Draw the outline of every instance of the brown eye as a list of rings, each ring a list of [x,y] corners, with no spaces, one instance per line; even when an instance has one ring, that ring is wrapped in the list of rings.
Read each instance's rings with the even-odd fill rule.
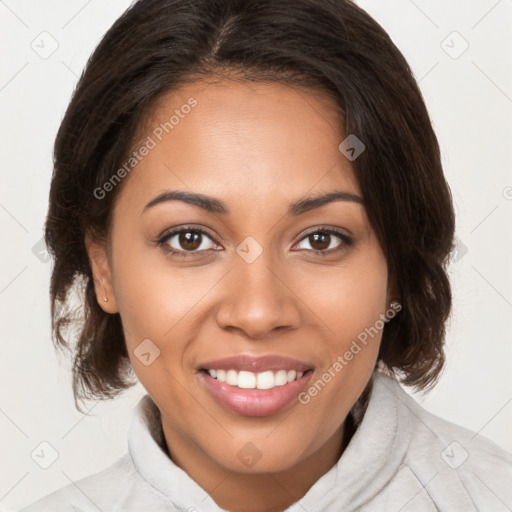
[[[351,238],[340,232],[330,229],[319,229],[316,231],[310,233],[303,238],[299,244],[300,249],[300,243],[307,241],[311,249],[309,251],[317,254],[324,255],[343,250],[349,247],[353,242]],[[335,242],[337,238],[339,242]],[[303,246],[302,249],[306,249]]]
[[[182,229],[175,230],[167,234],[158,241],[158,244],[163,246],[172,253],[181,253],[181,255],[186,255],[186,253],[194,253],[214,249],[213,241],[207,233],[200,229],[186,228],[180,228]]]
[[[201,244],[201,239],[202,235],[197,232],[187,231],[183,231],[178,234],[178,244],[184,249],[188,251],[192,251],[198,249]]]
[[[320,251],[328,249],[330,245],[332,235],[328,233],[323,232],[319,232],[308,236],[308,239],[312,248],[316,250],[320,250]]]

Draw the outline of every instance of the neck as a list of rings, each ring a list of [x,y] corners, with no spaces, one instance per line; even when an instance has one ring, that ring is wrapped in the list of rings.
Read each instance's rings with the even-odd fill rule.
[[[311,455],[284,471],[255,473],[238,473],[219,465],[196,447],[186,441],[176,443],[177,433],[169,431],[163,423],[163,431],[167,453],[174,463],[181,468],[200,486],[207,491],[220,508],[234,512],[281,512],[302,498],[321,476],[328,472],[337,462],[348,444],[354,432],[354,423],[350,413],[345,420],[327,442]]]

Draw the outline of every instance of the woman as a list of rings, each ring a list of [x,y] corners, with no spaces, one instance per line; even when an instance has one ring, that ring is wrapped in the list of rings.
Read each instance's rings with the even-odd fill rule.
[[[55,341],[71,348],[73,311],[67,299],[75,284],[83,284],[84,317],[74,351],[74,390],[76,399],[110,398],[139,380],[148,392],[134,411],[129,428],[129,452],[104,471],[67,486],[23,510],[30,511],[81,510],[294,511],[498,510],[511,504],[512,457],[491,442],[425,411],[402,389],[399,382],[419,390],[433,387],[443,367],[445,326],[452,305],[446,266],[453,245],[454,217],[450,192],[442,171],[438,145],[423,100],[407,63],[380,26],[350,1],[139,0],[115,23],[90,59],[58,132],[45,240],[55,260],[51,289]]]

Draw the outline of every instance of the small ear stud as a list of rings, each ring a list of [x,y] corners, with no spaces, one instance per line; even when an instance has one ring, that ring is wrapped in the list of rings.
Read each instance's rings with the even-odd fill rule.
[[[108,302],[108,300],[105,296],[104,298],[104,302]]]

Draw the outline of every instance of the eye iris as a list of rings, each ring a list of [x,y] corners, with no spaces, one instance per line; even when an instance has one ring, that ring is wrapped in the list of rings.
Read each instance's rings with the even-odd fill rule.
[[[197,232],[189,231],[182,231],[179,235],[179,242],[180,246],[187,250],[193,251],[198,248],[201,244],[201,234]]]
[[[328,248],[330,244],[330,233],[319,232],[313,234],[309,236],[311,246],[316,250],[323,250]]]

